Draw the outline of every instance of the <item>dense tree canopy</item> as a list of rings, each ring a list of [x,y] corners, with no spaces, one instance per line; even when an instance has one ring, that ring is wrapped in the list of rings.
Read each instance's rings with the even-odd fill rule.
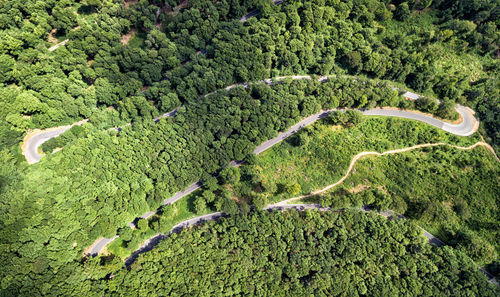
[[[355,212],[331,213],[286,211],[288,212],[254,213],[232,217],[215,223],[208,223],[194,230],[189,230],[165,240],[152,251],[142,255],[128,270],[121,270],[102,286],[110,296],[147,294],[152,296],[203,295],[217,296],[228,295],[321,296],[359,296],[366,295],[381,296],[394,295],[429,296],[470,295],[493,296],[498,293],[498,288],[486,282],[485,278],[464,255],[447,247],[437,248],[427,244],[420,228],[403,221],[388,220],[380,216]]]
[[[1,295],[50,295],[89,295],[90,285],[97,296],[107,288],[102,278],[122,266],[117,257],[88,259],[82,264],[81,254],[97,238],[114,236],[118,230],[127,237],[123,227],[137,216],[158,207],[164,199],[198,179],[207,180],[230,161],[247,158],[255,146],[285,130],[300,119],[323,108],[391,106],[422,109],[452,119],[451,107],[457,102],[473,107],[481,119],[480,131],[496,149],[500,140],[499,127],[500,118],[498,67],[498,1],[416,1],[338,0],[285,1],[277,6],[266,0],[192,1],[50,0],[0,0],[0,259],[5,266],[0,272]],[[46,157],[33,166],[27,166],[18,146],[27,130],[69,124],[85,118],[90,122],[46,143],[42,148],[46,153],[64,147],[62,151]],[[294,74],[336,75],[322,84],[314,80],[283,81],[272,86],[253,84],[247,89],[240,87],[203,96],[232,84]],[[195,202],[198,213],[214,208],[236,214],[240,210],[228,191],[218,200],[209,191]],[[403,99],[393,86],[407,87],[426,94],[427,99],[414,103]],[[152,119],[181,105],[176,117],[160,119],[156,124]],[[227,171],[221,176],[229,181],[238,180],[238,173]],[[240,18],[254,8],[259,14],[242,22]],[[356,124],[359,119],[355,113],[344,119],[347,124]],[[293,193],[304,189],[291,184],[288,189]],[[255,204],[264,205],[268,197],[260,197]],[[442,99],[440,106],[433,100],[436,96]],[[306,136],[299,143],[308,143]]]

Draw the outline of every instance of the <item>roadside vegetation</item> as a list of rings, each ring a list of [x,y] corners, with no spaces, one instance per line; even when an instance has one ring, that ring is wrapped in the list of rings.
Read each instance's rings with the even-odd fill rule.
[[[226,168],[221,170],[217,178],[211,177],[205,181],[201,190],[182,199],[172,205],[164,206],[160,212],[142,224],[145,227],[130,231],[125,226],[117,232],[133,233],[131,237],[119,238],[110,245],[109,251],[123,258],[127,257],[136,250],[140,243],[157,233],[167,234],[174,224],[189,218],[216,211],[221,211],[231,214],[250,211],[251,206],[262,208],[268,204],[305,194],[332,184],[344,176],[353,156],[364,151],[374,151],[383,152],[389,150],[403,148],[419,144],[443,142],[453,145],[468,146],[481,139],[476,135],[469,137],[458,137],[426,124],[404,119],[381,117],[368,117],[354,111],[332,113],[329,117],[303,129],[280,144],[257,156],[248,156],[245,163],[238,168]],[[494,190],[493,185],[489,185],[489,190]]]
[[[448,146],[439,146],[385,156],[364,157],[358,161],[345,181],[328,192],[293,202],[319,203],[334,208],[369,206],[378,210],[390,209],[417,221],[420,225],[449,244],[463,250],[482,265],[488,265],[494,273],[498,273],[499,245],[498,223],[500,199],[499,185],[500,165],[491,152],[482,147],[469,150],[461,150]],[[351,116],[357,120],[347,120],[350,115],[338,113],[301,131],[281,144],[252,159],[250,163],[242,165],[236,175],[242,177],[226,186],[241,203],[249,203],[261,208],[268,204],[311,193],[334,183],[344,176],[353,156],[364,151],[381,152],[426,143],[445,143],[466,147],[476,143],[480,138],[476,136],[468,137],[456,137],[429,126],[402,119]]]
[[[359,296],[370,294],[383,296],[410,295],[445,296],[456,295],[497,296],[499,288],[488,283],[485,277],[465,254],[447,247],[439,248],[430,245],[417,226],[404,220],[390,220],[372,213],[352,212],[285,211],[281,212],[257,212],[206,223],[191,230],[187,230],[164,240],[153,250],[139,256],[129,269],[120,269],[108,280],[100,282],[97,287],[110,296],[128,295],[135,291],[152,296],[179,295],[234,295],[311,296]],[[85,264],[89,266],[97,260],[93,259]]]
[[[455,248],[463,251],[481,265],[488,265],[490,271],[496,275],[500,273],[500,264],[499,260],[500,246],[499,220],[500,216],[500,190],[499,185],[500,165],[493,157],[491,153],[482,147],[467,151],[461,151],[447,147],[436,147],[399,154],[366,158],[359,161],[350,176],[337,188],[312,200],[336,208],[369,205],[379,210],[391,209],[413,220],[430,232]]]
[[[322,188],[340,179],[345,173],[354,155],[364,151],[370,151],[383,152],[389,150],[403,148],[426,143],[446,143],[466,146],[474,143],[480,139],[477,135],[469,137],[458,137],[426,124],[404,119],[381,117],[369,117],[353,112],[345,113],[332,113],[329,118],[308,127],[299,132],[281,145],[262,154],[252,166],[242,168],[259,179],[263,189],[271,189],[268,193],[270,202],[274,202],[302,194],[308,194],[312,191]],[[292,190],[293,185],[300,190]],[[243,186],[243,193],[248,186]]]
[[[231,160],[247,158],[255,146],[279,133],[303,117],[324,108],[344,107],[367,108],[378,106],[414,108],[392,88],[394,84],[427,95],[426,99],[414,104],[416,108],[447,118],[454,118],[453,107],[456,102],[473,107],[481,121],[480,133],[497,149],[500,137],[498,70],[498,1],[382,1],[376,0],[308,1],[285,1],[277,6],[266,0],[216,1],[192,0],[188,1],[54,0],[0,0],[0,259],[4,265],[0,273],[0,296],[90,296],[89,290],[105,290],[94,285],[122,265],[121,259],[112,256],[82,259],[82,252],[98,238],[112,236],[136,217],[157,208],[164,199],[200,178],[206,180]],[[32,166],[27,166],[18,146],[27,130],[69,124],[88,117],[89,123],[47,143],[43,148],[48,152],[63,146],[62,152],[48,156]],[[222,201],[204,194],[193,202],[195,212],[205,204],[208,209],[223,209],[229,212],[246,210],[253,200],[231,194],[231,189],[217,183]],[[205,97],[201,96],[235,83],[296,74],[337,76],[322,84],[315,81],[285,81],[274,86],[255,85],[248,89],[238,88]],[[176,117],[153,122],[153,118],[183,104]],[[285,192],[302,193],[307,185],[296,182]],[[257,8],[259,15],[240,23],[240,17]],[[239,174],[229,170],[223,175],[227,185]],[[56,43],[68,39],[67,43],[52,51],[47,50]],[[472,62],[466,74],[462,72],[469,58]],[[127,44],[123,38],[128,34],[132,37]],[[123,127],[121,133],[109,128]]]

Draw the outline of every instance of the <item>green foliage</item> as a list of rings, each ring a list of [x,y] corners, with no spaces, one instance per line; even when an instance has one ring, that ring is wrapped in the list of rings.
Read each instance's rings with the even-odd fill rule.
[[[285,296],[334,296],[368,294],[407,295],[431,294],[444,296],[467,294],[487,296],[495,296],[499,289],[488,282],[465,255],[448,247],[438,248],[429,245],[418,227],[403,220],[388,220],[378,215],[355,212],[331,213],[286,211],[282,212],[261,212],[236,216],[209,223],[164,240],[151,251],[140,255],[130,269],[119,270],[113,278],[102,282],[101,286],[111,295],[127,295],[134,291],[152,296],[169,295],[262,295]],[[159,271],[163,274],[163,278],[155,278]],[[169,277],[180,274],[183,277]]]
[[[364,205],[371,205],[378,209],[392,209],[418,222],[437,236],[466,253],[477,262],[483,265],[497,261],[500,248],[498,241],[498,230],[494,227],[500,214],[498,184],[492,176],[498,176],[500,167],[488,151],[483,148],[477,148],[471,151],[457,151],[452,148],[437,148],[380,157],[358,161],[353,172],[343,183],[350,191],[339,189],[321,199],[323,203],[335,207],[342,203],[342,207],[351,205],[358,206],[361,199]],[[365,200],[366,192],[374,192],[380,193],[369,200]],[[347,199],[348,203],[338,202]]]
[[[137,228],[142,231],[146,231],[149,227],[148,222],[146,219],[140,219],[137,224]]]
[[[409,17],[410,19],[411,14],[408,3],[406,2],[404,2],[398,5],[394,14],[394,18],[400,21],[406,21]]]
[[[420,98],[416,100],[415,104],[419,109],[423,111],[432,113],[437,111],[439,106],[436,100],[428,97],[420,97]]]
[[[347,110],[345,111],[338,111],[332,112],[329,116],[329,117],[334,125],[341,125],[347,127],[354,126],[362,123],[365,118],[364,118],[362,113],[358,111],[354,110]]]
[[[473,106],[482,121],[481,130],[493,144],[499,144],[498,71],[494,58],[498,49],[497,3],[492,1],[435,1],[430,12],[412,16],[403,22],[394,22],[385,1],[285,1],[277,6],[268,1],[189,1],[185,8],[173,9],[180,1],[141,1],[125,5],[122,1],[28,1],[10,0],[0,3],[0,180],[2,234],[1,255],[4,268],[0,273],[2,296],[90,296],[89,289],[101,290],[93,295],[102,295],[103,286],[89,282],[113,271],[96,267],[102,265],[118,265],[116,257],[81,265],[81,253],[98,237],[115,235],[116,230],[143,213],[159,206],[164,199],[202,177],[206,178],[233,160],[246,158],[257,144],[274,136],[302,118],[323,108],[362,107],[412,105],[399,97],[392,84],[359,78],[355,80],[339,76],[347,71],[406,84],[413,89]],[[76,136],[73,131],[44,145],[46,152],[65,145],[63,152],[46,157],[38,164],[27,168],[17,147],[26,130],[70,124],[83,118],[90,118],[91,124]],[[340,75],[320,85],[317,81],[285,82],[272,87],[256,85],[247,90],[237,88],[202,98],[206,94],[235,83],[293,74]],[[194,216],[192,200],[166,210],[164,215],[149,222],[153,228],[165,232],[179,219]],[[208,208],[239,213],[238,203],[228,197],[229,190],[210,186],[211,193],[203,196]],[[253,186],[236,185],[242,194],[240,204],[265,191],[277,192],[274,180],[252,178]],[[472,58],[478,73],[464,75],[453,68],[438,65],[444,56],[435,45],[465,64]],[[138,229],[127,243],[117,239],[114,250],[132,249],[155,231]],[[182,104],[177,117],[161,120],[156,126],[151,119]],[[238,18],[256,7],[261,15],[241,24]],[[409,134],[420,141],[436,139],[440,134],[426,133]],[[126,122],[132,122],[119,133],[106,129]],[[132,33],[137,32],[127,46],[123,35]],[[369,292],[369,284],[360,284],[360,293]],[[450,115],[445,105],[436,111],[442,115]],[[48,48],[64,40],[69,40],[51,52]],[[456,207],[466,216],[468,208],[463,204]],[[297,182],[303,191],[308,190],[303,182]],[[371,148],[386,148],[385,144]]]
[[[252,196],[258,193],[265,193],[270,200],[278,201],[292,196],[285,190],[280,190],[278,185],[292,185],[296,183],[301,186],[301,194],[307,194],[317,189],[322,188],[340,179],[346,171],[353,156],[363,151],[376,151],[380,152],[425,143],[443,142],[467,146],[480,139],[478,138],[459,138],[425,124],[405,119],[362,116],[362,122],[355,126],[351,125],[344,127],[331,126],[331,119],[326,119],[300,131],[297,135],[258,156],[257,161],[254,165],[245,164],[240,167],[242,178],[241,184],[233,185],[236,196]],[[294,138],[303,138],[300,134],[307,134],[309,140],[307,145],[297,146],[297,142]],[[346,113],[333,113],[330,118],[338,116],[344,117]],[[250,193],[245,194],[244,188],[251,188]],[[371,171],[365,174],[370,175]]]
[[[301,192],[301,188],[300,184],[296,183],[294,184],[289,185],[286,187],[286,191],[288,194],[295,195]]]
[[[194,209],[195,213],[199,214],[203,214],[207,209],[207,202],[205,197],[198,197],[194,202]]]
[[[85,128],[76,124],[72,128],[58,136],[59,137],[52,138],[42,144],[41,147],[42,151],[46,153],[52,153],[55,148],[61,148],[74,141],[78,139],[86,136],[87,132]]]

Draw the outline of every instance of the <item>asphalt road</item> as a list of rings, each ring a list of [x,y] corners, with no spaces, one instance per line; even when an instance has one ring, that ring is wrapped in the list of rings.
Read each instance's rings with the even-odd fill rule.
[[[201,224],[207,221],[214,220],[228,216],[220,212],[211,213],[186,220],[176,225],[170,230],[169,235],[173,233],[177,233],[188,227]],[[319,211],[333,211],[342,212],[346,209],[332,209],[329,207],[324,207],[319,204],[288,204],[284,205],[270,204],[263,209],[266,210],[279,210],[294,209],[300,211],[311,210],[315,209]],[[157,234],[143,243],[140,248],[135,251],[130,257],[125,260],[125,265],[128,266],[134,262],[140,254],[151,250],[163,240],[169,236],[162,234]],[[446,245],[443,241],[426,231],[425,229],[421,228],[423,231],[423,235],[427,238],[428,243],[440,247]],[[478,270],[485,274],[489,282],[498,286],[499,284],[497,279],[483,268],[480,266]],[[388,210],[383,212],[375,211],[378,214],[387,218],[395,216],[401,218],[405,218],[404,216],[398,215],[393,210]],[[355,209],[359,211],[367,212],[374,211],[365,206]]]
[[[50,128],[45,131],[41,131],[33,136],[29,137],[25,144],[26,148],[24,154],[26,159],[29,164],[33,164],[39,162],[43,155],[38,154],[38,149],[42,144],[50,139],[58,136],[64,132],[68,130],[73,126],[82,124],[89,120],[83,120],[78,122],[71,125],[65,126],[58,128]]]
[[[70,129],[72,127],[65,127],[58,130],[43,132],[35,135],[29,138],[26,144],[25,158],[29,164],[33,164],[39,162],[43,155],[38,154],[38,149],[42,144],[50,139],[58,136],[64,132]]]
[[[474,133],[477,126],[478,122],[474,117],[471,110],[467,108],[459,106],[457,110],[461,115],[464,120],[461,124],[455,125],[449,124],[423,114],[407,111],[387,109],[373,109],[362,111],[363,114],[369,116],[387,116],[405,118],[411,119],[427,123],[442,129],[446,128],[448,132],[463,136],[469,135]],[[303,128],[313,123],[318,120],[327,116],[336,109],[321,111],[306,118],[294,125],[286,131],[256,147],[253,153],[259,154],[284,140]],[[188,195],[201,187],[202,185],[201,181],[192,184],[182,191],[177,192],[171,197],[163,201],[163,205],[175,203],[178,200]],[[105,247],[100,241],[106,241],[110,242],[109,239],[103,238],[92,246],[90,253],[97,254],[101,251],[96,247]],[[140,218],[148,218],[156,213],[153,210],[139,217]],[[228,166],[239,166],[242,162],[232,161]],[[311,78],[308,76],[295,76],[294,79],[306,79]],[[268,84],[272,83],[271,80],[263,80],[264,83]],[[132,221],[129,225],[133,229],[135,225]],[[173,113],[175,115],[176,110],[174,110]],[[236,85],[228,87],[231,88]]]
[[[91,255],[96,255],[110,243],[120,236],[116,235],[112,238],[102,238],[95,243],[89,250],[88,254]]]
[[[456,110],[462,117],[462,122],[458,124],[453,124],[447,123],[427,115],[410,111],[387,109],[374,109],[363,111],[363,114],[369,116],[386,116],[404,118],[420,121],[431,125],[448,132],[460,136],[468,136],[473,134],[477,130],[478,122],[473,115],[473,111],[466,107],[457,104]]]
[[[48,47],[48,51],[52,52],[53,51],[60,47],[60,46],[64,46],[69,40],[70,39],[65,39],[67,40],[64,40],[57,44],[49,48]]]
[[[257,10],[253,10],[249,12],[246,15],[241,18],[240,17],[240,22],[245,22],[250,18],[258,15],[261,13]],[[273,2],[275,5],[279,5],[279,4],[283,3],[283,0],[273,0]]]
[[[473,115],[473,111],[469,108],[458,105],[456,109],[464,120],[459,124],[450,124],[431,117],[424,114],[408,111],[378,108],[360,111],[365,115],[370,116],[387,116],[411,119],[423,122],[444,130],[450,133],[462,136],[467,136],[473,134],[477,128],[479,123]],[[274,138],[264,142],[255,148],[254,153],[259,154],[284,140],[303,128],[328,115],[336,109],[321,111],[306,118],[294,125],[285,132],[281,133]],[[59,135],[69,129],[72,126],[65,126],[60,129],[43,132],[31,137],[26,144],[26,159],[31,164],[38,162],[42,156],[37,153],[38,147],[44,142]],[[201,187],[201,181],[192,184],[182,191],[178,192],[163,202],[164,205],[174,203],[178,200],[188,195]],[[117,237],[115,236],[113,239],[103,238],[95,242],[90,251],[91,254],[97,254],[108,244]],[[273,82],[289,78],[294,79],[310,79],[313,77],[306,75],[290,76],[277,77],[273,79],[267,79],[259,81],[270,86]],[[175,116],[180,107],[177,108],[154,119],[157,123],[161,118]],[[243,83],[229,86],[225,88],[227,90],[239,86],[249,87],[250,83]],[[149,211],[138,218],[148,218],[156,213],[153,211]],[[418,94],[407,92],[407,97],[419,98]],[[233,161],[228,165],[233,166],[238,166],[243,162],[239,161]],[[325,81],[328,77],[324,76],[317,79],[320,81]],[[128,224],[133,229],[135,224],[132,222]],[[75,124],[82,124],[80,122]]]
[[[164,114],[161,115],[155,118],[154,121],[157,122],[162,118],[175,116],[180,107],[179,105],[178,107],[177,107],[173,110]]]

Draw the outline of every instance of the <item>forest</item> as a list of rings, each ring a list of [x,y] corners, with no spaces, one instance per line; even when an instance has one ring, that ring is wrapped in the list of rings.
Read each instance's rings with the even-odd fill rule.
[[[138,260],[132,264],[129,270],[122,269],[101,286],[109,296],[115,296],[147,294],[153,296],[205,295],[214,296],[241,295],[260,296],[264,295],[283,296],[395,296],[399,295],[418,296],[495,296],[499,291],[498,287],[488,283],[467,256],[450,248],[437,248],[427,243],[418,227],[403,220],[387,219],[381,216],[353,211],[321,213],[317,211],[300,212],[296,211],[274,212],[259,212],[234,216],[214,222],[209,222],[199,227],[176,234],[165,240],[154,250],[139,256]],[[96,265],[94,259],[85,265]]]
[[[201,190],[173,204],[162,207],[158,214],[147,220],[138,220],[144,226],[133,230],[127,227],[120,228],[117,233],[121,236],[108,249],[114,254],[124,258],[138,248],[141,242],[157,233],[168,233],[174,224],[193,216],[218,211],[235,214],[240,211],[248,212],[252,205],[262,208],[268,204],[313,191],[339,180],[347,168],[352,157],[362,151],[382,151],[431,142],[442,142],[466,146],[474,143],[479,139],[475,137],[463,138],[451,135],[428,125],[409,120],[379,117],[375,118],[362,116],[356,117],[354,112],[351,119],[345,121],[345,129],[332,123],[337,120],[337,114],[331,114],[331,116],[304,129],[296,135],[256,157],[250,156],[246,158],[247,162],[238,168],[227,167],[221,170],[217,178],[212,177],[205,181]],[[494,192],[496,188],[494,184],[486,186],[483,190]],[[340,114],[345,118],[349,117],[350,112]],[[486,163],[489,156],[479,158]],[[484,184],[492,181],[488,179]],[[494,162],[491,166],[495,168]]]
[[[432,1],[326,0],[288,1],[275,5],[269,0],[178,1],[64,0],[8,0],[0,2],[0,193],[0,258],[5,265],[0,274],[0,296],[91,296],[107,290],[105,276],[121,267],[121,259],[112,256],[81,259],[84,250],[98,238],[112,236],[136,217],[159,206],[164,199],[198,179],[217,184],[210,176],[233,160],[255,161],[251,153],[255,146],[285,130],[304,117],[325,108],[390,106],[408,109],[419,109],[442,118],[454,119],[453,106],[458,103],[474,108],[481,123],[479,132],[498,152],[500,115],[498,1],[436,0]],[[26,163],[19,145],[28,130],[69,124],[86,118],[89,122],[45,143],[41,150],[47,153],[64,148],[31,166]],[[294,81],[286,80],[271,86],[256,84],[202,96],[232,84],[296,74],[334,75],[323,84],[313,80]],[[247,203],[237,203],[226,195],[219,208],[235,214],[249,207]],[[419,102],[405,101],[394,87],[413,90],[427,96]],[[214,206],[214,197],[207,193],[197,203],[198,213]],[[161,119],[157,124],[151,119],[182,105],[176,117]],[[239,174],[228,169],[220,173],[229,184]],[[260,13],[242,22],[240,18],[254,9]],[[419,135],[423,139],[437,140],[433,131]],[[489,227],[474,229],[473,222],[469,225],[472,233]],[[293,185],[289,193],[302,191]],[[491,241],[492,237],[479,235],[483,240]],[[347,124],[359,117],[354,113]]]

